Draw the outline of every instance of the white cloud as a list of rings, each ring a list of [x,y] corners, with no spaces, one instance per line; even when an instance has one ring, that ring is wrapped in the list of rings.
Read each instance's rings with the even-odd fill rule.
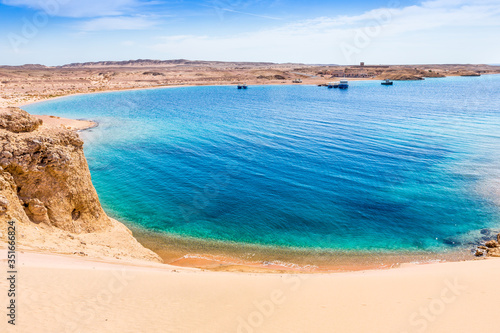
[[[52,16],[71,17],[75,18],[108,16],[123,15],[132,11],[144,5],[152,4],[154,2],[137,0],[84,0],[86,1],[77,0],[1,0],[2,4],[12,6],[25,7],[37,10],[41,10],[46,12]]]
[[[459,6],[473,3],[477,5],[498,4],[498,0],[473,0],[475,1],[467,0],[429,0],[431,1],[426,1],[422,2],[422,6],[424,7],[431,8],[446,7]]]
[[[85,32],[123,30],[122,36],[123,44],[110,38],[110,45],[115,42],[124,48],[127,57],[133,58],[137,53],[141,57],[202,59],[211,60],[237,60],[347,64],[362,61],[369,63],[441,63],[446,62],[499,63],[500,45],[497,38],[500,34],[500,0],[428,0],[416,5],[397,8],[379,8],[356,15],[345,15],[333,17],[319,17],[246,33],[232,32],[230,25],[225,36],[206,35],[201,28],[199,35],[188,33],[149,39],[152,30],[158,31],[162,20],[158,13],[136,15],[135,12],[144,12],[145,6],[156,4],[156,0],[88,0],[84,2],[75,0],[0,0],[3,4],[26,7],[47,11],[50,15],[78,18],[72,21],[78,30]],[[112,47],[94,51],[93,57],[110,59],[119,55]],[[127,30],[143,30],[141,39],[132,40]],[[68,58],[80,59],[80,55],[76,51],[67,53]],[[344,45],[349,46],[355,50],[346,56]],[[86,34],[79,34],[83,42]],[[55,44],[58,38],[52,38]]]
[[[235,35],[228,37],[192,36],[169,36],[162,38],[160,43],[155,44],[152,48],[170,57],[229,60],[267,60],[324,63],[352,63],[362,60],[380,63],[433,62],[479,62],[492,61],[500,52],[500,47],[496,41],[500,32],[500,2],[491,0],[433,0],[417,5],[400,8],[382,8],[373,10],[354,16],[323,17],[301,21],[276,28]],[[481,29],[481,34],[469,34],[470,29]],[[347,55],[342,46],[351,46],[351,53]],[[456,51],[461,48],[460,53]]]
[[[121,42],[121,45],[124,46],[134,46],[136,43],[133,41],[128,40],[126,41]]]
[[[129,16],[114,16],[112,17],[102,17],[94,19],[84,22],[77,27],[80,30],[86,32],[98,31],[121,30],[142,30],[150,28],[156,25],[157,21],[151,17],[145,16],[127,17]]]

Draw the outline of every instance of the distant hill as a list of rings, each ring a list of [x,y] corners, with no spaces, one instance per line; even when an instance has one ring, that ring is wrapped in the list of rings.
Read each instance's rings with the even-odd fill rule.
[[[49,67],[44,65],[38,64],[24,64],[26,65],[14,66],[10,66],[6,65],[0,66],[0,68],[11,68],[13,67],[21,69],[42,69],[47,68]]]
[[[88,68],[111,67],[157,67],[186,66],[263,66],[272,66],[279,65],[271,62],[234,62],[212,61],[190,60],[183,59],[163,60],[139,59],[138,60],[116,61],[102,61],[96,62],[72,63],[57,67],[64,68]]]

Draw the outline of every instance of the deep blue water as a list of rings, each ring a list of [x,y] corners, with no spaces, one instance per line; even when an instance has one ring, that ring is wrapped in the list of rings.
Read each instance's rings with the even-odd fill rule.
[[[346,91],[313,86],[252,86],[247,90],[237,90],[234,86],[169,88],[74,96],[26,106],[30,113],[97,120],[101,126],[81,133],[94,183],[104,208],[117,218],[152,230],[201,238],[284,246],[355,250],[447,250],[453,241],[460,242],[484,228],[500,228],[500,197],[500,75],[465,78],[461,77],[408,82],[395,82],[394,86],[381,86],[379,81],[353,82]]]

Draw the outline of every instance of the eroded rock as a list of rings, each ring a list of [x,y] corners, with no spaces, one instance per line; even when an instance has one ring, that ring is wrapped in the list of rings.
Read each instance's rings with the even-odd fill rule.
[[[488,248],[487,253],[488,256],[493,257],[500,257],[500,247],[496,247],[494,248]]]
[[[38,199],[30,199],[27,204],[27,209],[25,209],[26,212],[31,221],[35,222],[36,223],[45,223],[50,224],[50,220],[47,213],[47,209],[42,202]]]
[[[8,131],[16,133],[27,132],[31,132],[35,130],[42,124],[42,120],[33,117],[25,111],[14,107],[10,107],[8,108],[0,109],[0,129],[4,129]]]
[[[485,246],[488,248],[495,248],[499,246],[500,246],[500,245],[497,241],[493,240],[492,240],[485,242]]]
[[[7,210],[8,204],[9,206],[9,202],[4,196],[0,196],[0,215],[4,215]]]
[[[62,128],[44,128],[40,120],[17,108],[0,109],[0,166],[14,184],[13,188],[9,186],[14,193],[9,194],[24,207],[23,212],[17,212],[17,215],[25,215],[29,221],[37,223],[45,223],[63,230],[77,233],[103,230],[110,225],[109,219],[103,211],[90,178],[90,173],[83,152],[83,142],[76,133]],[[2,211],[9,216],[13,215],[8,212],[6,204]]]

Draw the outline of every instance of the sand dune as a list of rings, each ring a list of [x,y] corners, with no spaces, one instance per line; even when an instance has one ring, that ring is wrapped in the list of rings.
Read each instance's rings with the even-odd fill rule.
[[[500,259],[488,259],[466,262],[420,265],[388,270],[377,270],[347,273],[300,275],[260,274],[203,271],[152,263],[99,262],[75,257],[27,253],[19,253],[18,310],[17,326],[13,327],[3,319],[0,325],[2,332],[247,332],[471,332],[494,330],[497,324],[499,289]],[[7,304],[6,293],[1,293],[0,300],[1,304]],[[7,280],[1,279],[0,284],[3,291],[7,286]],[[6,251],[0,251],[1,258],[6,258]]]

